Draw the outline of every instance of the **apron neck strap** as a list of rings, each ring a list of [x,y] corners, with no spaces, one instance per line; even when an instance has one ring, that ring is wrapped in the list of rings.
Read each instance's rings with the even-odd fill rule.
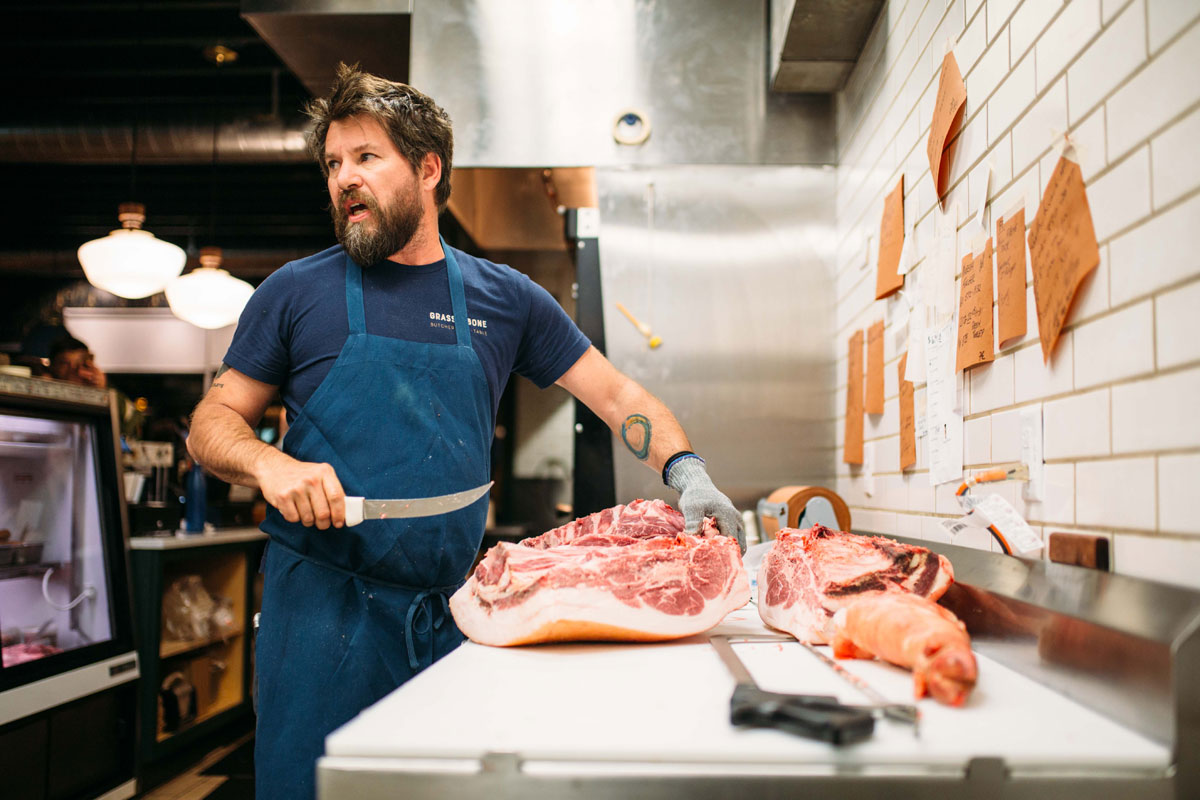
[[[445,242],[443,237],[438,236],[445,256],[454,318],[457,344],[460,346],[471,347],[470,331],[465,300],[465,293],[462,275],[453,252]]]
[[[366,333],[362,280],[362,271],[359,265],[346,254],[345,258],[346,272],[346,296],[349,330],[351,335]]]
[[[463,278],[454,253],[445,242],[443,238],[438,236],[445,256],[455,327],[457,346],[472,347],[466,305]],[[366,333],[363,293],[363,277],[361,267],[345,254],[346,276],[346,298],[350,335]]]

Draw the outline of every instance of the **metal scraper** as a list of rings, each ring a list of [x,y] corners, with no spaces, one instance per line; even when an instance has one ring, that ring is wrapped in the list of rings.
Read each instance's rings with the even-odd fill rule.
[[[369,499],[357,496],[346,496],[345,501],[347,527],[357,525],[366,519],[390,519],[424,517],[449,513],[463,508],[473,503],[487,493],[494,482],[463,491],[432,497],[405,499]]]

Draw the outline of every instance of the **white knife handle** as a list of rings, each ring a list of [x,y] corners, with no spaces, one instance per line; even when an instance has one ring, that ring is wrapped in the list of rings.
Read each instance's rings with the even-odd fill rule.
[[[359,524],[363,521],[364,505],[364,497],[358,496],[345,496],[345,522],[346,526],[355,526]]]

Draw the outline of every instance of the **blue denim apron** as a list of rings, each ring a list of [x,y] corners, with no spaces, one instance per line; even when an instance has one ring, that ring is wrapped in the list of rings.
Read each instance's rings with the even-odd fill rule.
[[[271,537],[264,564],[265,582],[257,648],[258,714],[255,757],[257,797],[301,800],[315,795],[315,761],[324,751],[324,736],[458,646],[463,639],[448,611],[447,597],[463,583],[483,537],[487,497],[462,510],[437,517],[365,521],[356,527],[323,530],[288,522],[272,507],[262,527]],[[300,461],[331,463],[347,494],[376,498],[435,496],[481,485],[490,478],[489,451],[493,428],[491,397],[485,374],[471,344],[462,277],[453,251],[443,242],[457,339],[453,345],[412,342],[366,334],[361,268],[346,257],[346,294],[350,334],[332,369],[304,407],[284,439],[284,451]]]

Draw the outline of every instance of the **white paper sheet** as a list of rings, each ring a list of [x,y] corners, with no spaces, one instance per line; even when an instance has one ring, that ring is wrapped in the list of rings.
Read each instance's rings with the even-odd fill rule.
[[[1045,492],[1045,473],[1043,455],[1043,421],[1041,405],[1021,410],[1021,462],[1027,466],[1029,471],[1029,480],[1022,488],[1023,498],[1028,501],[1043,501]]]
[[[927,403],[926,398],[927,392],[923,391],[921,392],[914,392],[914,418],[915,437],[919,440],[927,436],[928,431],[927,424]],[[922,351],[925,347],[922,343]]]
[[[994,167],[990,160],[980,163],[969,177],[969,211],[970,217],[967,224],[975,233],[985,235],[988,230],[986,219],[987,198]]]
[[[953,361],[955,340],[954,323],[952,319],[939,327],[928,331],[926,336],[927,402],[926,416],[927,422],[931,485],[937,485],[961,479],[963,463],[963,416],[955,411],[957,400],[957,384]]]
[[[955,276],[958,270],[957,249],[957,231],[958,207],[955,203],[944,214],[934,209],[935,235],[935,244],[931,255],[932,267],[923,277],[924,301],[931,310],[931,325],[940,326],[953,316],[957,307],[955,288]]]
[[[906,230],[897,270],[899,275],[906,275],[911,271],[918,257],[916,237],[916,225],[909,225]]]

